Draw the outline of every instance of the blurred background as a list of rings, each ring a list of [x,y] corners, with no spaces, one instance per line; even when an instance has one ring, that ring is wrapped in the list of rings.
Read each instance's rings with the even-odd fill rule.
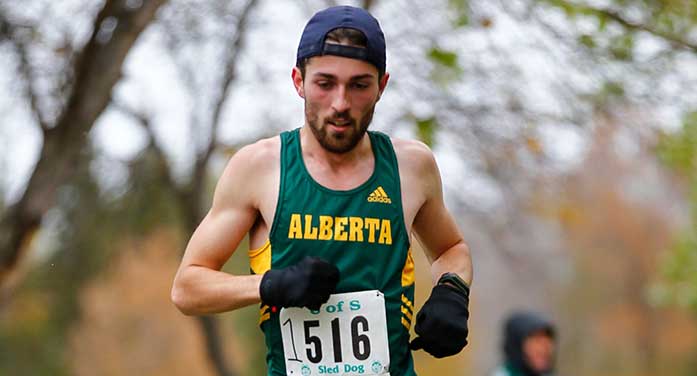
[[[697,367],[697,2],[691,0],[368,0],[348,2],[312,0],[0,0],[0,375],[263,375],[264,349],[255,306],[215,316],[192,318],[181,315],[169,300],[170,285],[188,239],[210,205],[212,190],[227,160],[241,146],[303,124],[302,100],[293,91],[290,74],[301,30],[313,12],[338,2],[366,7],[378,18],[387,37],[390,83],[377,108],[372,127],[397,137],[421,139],[434,149],[441,171],[448,206],[456,217],[474,256],[475,278],[471,302],[470,345],[458,356],[437,361],[419,351],[414,358],[421,375],[486,375],[500,362],[501,320],[513,310],[523,308],[545,313],[559,326],[559,375],[696,375]],[[429,294],[428,261],[417,251],[417,308]],[[243,243],[224,269],[232,273],[248,273],[247,245]]]

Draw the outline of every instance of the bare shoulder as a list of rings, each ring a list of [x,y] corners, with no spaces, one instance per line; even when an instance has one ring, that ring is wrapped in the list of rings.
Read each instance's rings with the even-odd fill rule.
[[[391,139],[397,157],[401,172],[412,174],[431,174],[437,171],[436,163],[434,155],[431,149],[424,143],[418,140],[414,140],[395,138]]]
[[[262,139],[252,144],[247,145],[238,150],[229,160],[225,169],[217,184],[214,201],[214,206],[218,203],[224,206],[230,203],[241,203],[254,205],[258,200],[259,187],[264,187],[277,175],[280,164],[280,135],[270,138]]]
[[[411,230],[411,225],[416,215],[422,206],[433,197],[438,197],[440,190],[440,177],[433,152],[427,145],[419,141],[394,138],[392,141],[399,166],[399,172],[403,198],[403,207],[405,211],[405,219],[407,222],[407,228]]]
[[[258,168],[267,167],[275,162],[277,163],[280,156],[280,136],[276,136],[274,137],[262,139],[254,143],[245,146],[238,150],[231,159],[231,163],[235,160],[244,164],[250,169],[254,170]]]
[[[252,144],[247,145],[238,150],[229,160],[221,179],[236,179],[242,177],[252,178],[279,164],[280,156],[280,136],[260,140]]]

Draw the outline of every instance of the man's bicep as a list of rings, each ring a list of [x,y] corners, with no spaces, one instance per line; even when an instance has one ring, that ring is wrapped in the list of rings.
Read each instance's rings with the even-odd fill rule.
[[[182,264],[187,266],[195,265],[217,270],[219,271],[233,253],[256,219],[256,213],[250,210],[238,209],[227,209],[220,211],[211,210],[202,221],[192,236],[187,247]]]
[[[419,239],[426,249],[427,255],[431,260],[438,258],[445,251],[463,240],[454,219],[445,206],[444,202],[441,176],[434,156],[430,150],[424,149],[420,155],[419,162],[415,164],[419,173],[417,178],[420,182],[422,189],[424,201],[414,217],[413,229]]]
[[[431,260],[438,258],[440,254],[463,240],[462,236],[452,216],[445,207],[441,197],[433,197],[424,203],[424,204],[418,212],[414,220],[413,228],[418,238],[426,249],[424,250]]]
[[[196,265],[219,270],[231,255],[257,219],[258,213],[255,203],[254,191],[248,188],[254,185],[253,177],[249,172],[249,158],[247,150],[242,150],[231,159],[221,177],[216,187],[211,208],[191,237],[184,256],[183,265]]]

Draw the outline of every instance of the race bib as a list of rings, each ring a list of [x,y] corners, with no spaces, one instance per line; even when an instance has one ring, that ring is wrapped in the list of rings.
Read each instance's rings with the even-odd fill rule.
[[[283,308],[280,312],[280,321],[287,375],[299,376],[318,375],[378,375],[389,376],[389,351],[384,296],[379,290],[373,290],[331,295],[328,301],[317,311],[312,311],[307,308]]]

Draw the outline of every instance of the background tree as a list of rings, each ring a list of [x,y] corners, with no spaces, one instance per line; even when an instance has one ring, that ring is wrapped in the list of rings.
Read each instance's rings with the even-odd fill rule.
[[[0,3],[0,22],[1,40],[11,44],[19,61],[17,71],[23,79],[22,83],[26,98],[42,134],[42,146],[38,161],[20,199],[6,210],[0,220],[3,230],[0,240],[0,288],[4,286],[31,240],[30,235],[38,231],[43,215],[53,206],[58,188],[75,177],[76,167],[83,162],[88,140],[87,135],[97,119],[109,103],[112,89],[120,77],[123,63],[128,53],[141,33],[153,19],[164,0],[152,0],[141,2],[121,0],[109,0],[104,3],[92,19],[91,35],[84,45],[71,43],[77,36],[66,33],[58,37],[59,41],[42,40],[41,15],[31,17],[11,13],[18,10],[7,6],[6,2]],[[34,65],[30,55],[34,46],[38,49],[53,49],[52,62],[65,69],[50,71],[45,76],[37,77],[40,67]],[[48,92],[38,92],[36,87],[40,79],[50,81]]]
[[[154,171],[159,186],[172,192],[173,202],[183,225],[181,239],[188,239],[208,211],[211,190],[209,186],[210,161],[216,151],[231,147],[220,144],[218,131],[223,121],[222,116],[224,106],[234,86],[239,61],[251,12],[257,4],[257,0],[250,0],[245,2],[218,1],[201,4],[196,1],[174,1],[165,11],[160,22],[166,44],[193,103],[188,126],[191,137],[191,152],[193,160],[185,179],[176,179],[168,158],[160,144],[146,109],[133,109],[134,104],[125,104],[126,98],[118,100],[116,107],[135,118],[145,128],[149,141],[148,148],[157,160],[158,168]],[[226,363],[222,341],[215,315],[197,316],[206,340],[205,344],[211,361],[220,376],[236,374]],[[210,57],[208,66],[201,61],[201,57]],[[182,241],[177,249],[185,250],[186,242]]]

